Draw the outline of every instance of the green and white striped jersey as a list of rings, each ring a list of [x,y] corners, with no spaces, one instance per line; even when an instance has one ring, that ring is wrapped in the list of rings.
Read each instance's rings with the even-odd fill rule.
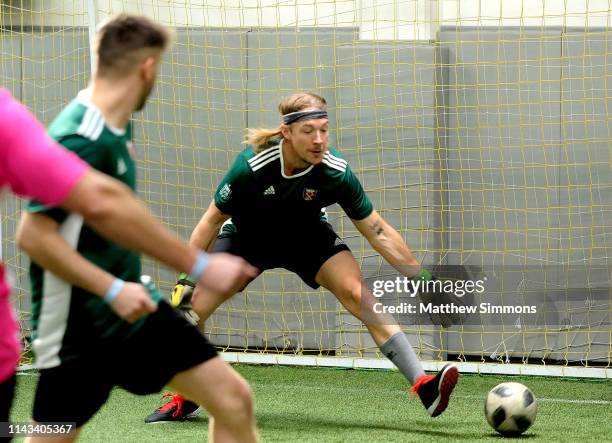
[[[373,207],[357,178],[336,149],[329,148],[320,164],[311,166],[297,174],[289,176],[284,175],[282,140],[273,139],[265,150],[257,154],[251,145],[238,155],[233,165],[218,187],[214,197],[216,206],[225,214],[231,215],[231,223],[227,223],[223,228],[223,232],[228,233],[238,232],[257,236],[282,233],[298,235],[306,233],[308,228],[325,220],[323,209],[337,202],[351,219],[360,220],[371,214]]]
[[[101,345],[110,344],[130,334],[140,326],[141,322],[132,325],[120,319],[101,298],[69,284],[34,263],[30,267],[30,276],[32,291],[32,305],[33,347],[38,368],[48,368],[57,366],[62,362],[79,356]],[[94,168],[121,181],[134,190],[136,182],[135,165],[133,158],[132,131],[131,123],[122,131],[108,126],[99,110],[87,100],[85,95],[81,94],[62,111],[48,129],[51,137],[86,161]],[[101,237],[84,223],[81,215],[69,213],[60,208],[49,208],[31,200],[28,205],[27,211],[45,214],[60,224],[59,231],[63,238],[88,260],[123,280],[138,282],[142,267],[138,255]]]

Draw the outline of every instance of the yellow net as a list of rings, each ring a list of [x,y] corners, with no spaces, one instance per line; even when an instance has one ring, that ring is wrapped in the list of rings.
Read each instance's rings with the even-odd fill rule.
[[[330,110],[331,142],[343,153],[381,215],[396,228],[425,266],[454,266],[459,274],[474,279],[507,276],[469,303],[509,304],[512,298],[528,305],[531,293],[543,300],[539,315],[528,320],[519,314],[507,322],[485,312],[470,323],[447,330],[404,317],[399,319],[423,359],[436,361],[450,359],[484,362],[552,363],[611,366],[612,342],[609,257],[612,249],[612,150],[610,146],[609,78],[612,73],[609,1],[488,1],[466,0],[348,1],[97,1],[83,2],[37,1],[1,5],[0,80],[47,124],[90,78],[89,32],[106,17],[122,11],[145,14],[176,29],[176,44],[166,57],[155,92],[143,113],[135,115],[140,194],[169,227],[188,237],[241,146],[245,127],[275,127],[279,120],[276,107],[282,96],[298,91],[314,91],[326,97]],[[205,327],[212,341],[227,351],[382,359],[363,324],[348,314],[329,292],[311,290],[294,275],[282,270],[269,271],[219,309]],[[5,263],[16,273],[15,300],[26,336],[30,325],[25,258],[16,252],[14,234],[19,204],[9,198],[2,205],[2,243]],[[329,207],[330,221],[351,248],[366,277],[385,278],[384,264],[338,207]],[[174,283],[175,274],[148,261],[148,270],[167,292]]]

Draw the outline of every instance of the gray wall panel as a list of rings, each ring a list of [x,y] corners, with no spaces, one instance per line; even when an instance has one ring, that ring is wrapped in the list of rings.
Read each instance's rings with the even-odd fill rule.
[[[410,245],[419,257],[431,262],[434,257],[423,257],[424,244],[433,246],[432,230],[436,227],[440,216],[439,209],[435,207],[434,187],[435,173],[435,51],[432,45],[407,43],[400,45],[388,43],[370,44],[361,43],[354,46],[348,45],[339,47],[336,80],[339,87],[336,104],[338,119],[338,141],[350,165],[356,172],[374,205],[392,225],[403,231],[418,232],[422,229],[431,229],[413,237]],[[368,246],[363,254],[369,255],[374,253]]]
[[[583,265],[567,275],[566,286],[584,291],[586,287],[611,288],[612,272],[609,266],[609,258],[612,253],[612,238],[610,234],[612,225],[612,180],[610,139],[612,132],[609,110],[612,103],[608,93],[612,78],[612,64],[610,60],[612,39],[608,30],[589,32],[568,32],[563,34],[562,111],[562,126],[563,142],[560,148],[559,183],[559,216],[560,260],[565,265]],[[610,347],[606,335],[612,324],[612,314],[605,304],[593,307],[573,301],[571,312],[567,313],[565,320],[572,330],[558,336],[555,344],[553,357],[570,360],[580,356],[586,359],[606,361]],[[584,324],[599,326],[585,331]],[[608,308],[612,303],[612,298],[608,298]]]
[[[612,253],[612,239],[610,233],[612,214],[612,182],[610,138],[612,134],[612,123],[609,112],[612,102],[608,92],[612,83],[612,38],[608,31],[586,33],[569,32],[564,35],[563,43],[564,67],[562,82],[562,120],[563,142],[561,146],[561,157],[559,178],[560,208],[559,212],[562,261],[569,263],[586,260],[593,264],[606,264]],[[611,285],[608,278],[603,284]]]
[[[435,170],[436,166],[435,116],[436,108],[435,95],[436,51],[432,44],[396,43],[381,43],[345,45],[338,48],[336,78],[338,90],[336,101],[338,124],[338,142],[376,208],[389,223],[400,231],[418,258],[427,263],[433,263],[433,254],[425,255],[423,251],[435,249],[435,229],[440,226],[440,208],[436,206]],[[349,355],[373,356],[378,350],[359,322],[347,314],[341,314],[342,342]],[[364,255],[361,264],[365,274],[376,270],[381,258],[361,237],[352,226],[348,226],[351,237],[348,243],[358,256]],[[433,349],[434,335],[425,332],[413,338],[419,349]],[[431,354],[424,352],[423,358],[432,358]]]
[[[480,265],[558,264],[558,195],[556,184],[559,179],[559,147],[561,143],[560,112],[561,45],[559,31],[519,30],[443,30],[439,34],[441,46],[448,49],[448,72],[446,128],[446,157],[444,163],[448,176],[448,191],[445,203],[449,210],[445,228],[450,252],[446,257],[448,264]],[[451,330],[446,337],[446,349],[460,349],[465,353],[497,358],[506,350],[523,356],[529,345],[500,332],[492,316],[482,315],[480,320],[484,326],[464,327],[463,331],[488,332],[467,335]],[[504,289],[489,286],[489,293],[476,300],[490,302],[503,295]],[[539,334],[531,348],[540,350],[545,337]]]
[[[0,86],[9,90],[17,99],[21,99],[22,83],[22,50],[21,46],[22,42],[21,36],[15,35],[4,32],[0,34]]]
[[[276,108],[281,96],[310,89],[327,97],[330,108],[331,144],[339,147],[382,215],[402,232],[417,256],[426,263],[509,264],[607,263],[612,249],[610,230],[612,195],[609,100],[611,42],[608,33],[527,29],[441,29],[439,45],[423,43],[358,42],[355,30],[212,30],[178,29],[177,42],[161,69],[158,85],[145,111],[134,118],[141,194],[161,219],[188,237],[210,200],[215,188],[240,150],[245,127],[276,126],[280,120]],[[377,349],[358,321],[342,311],[330,293],[313,291],[292,274],[277,269],[265,274],[220,308],[205,326],[213,341],[230,349],[247,346],[279,350],[331,349],[341,345],[343,355],[375,355]],[[0,37],[1,84],[23,99],[46,124],[85,86],[89,73],[87,32],[73,29],[47,34],[28,33],[22,41],[6,33]],[[445,334],[420,334],[412,338],[420,349],[458,349],[470,354],[499,356],[500,350],[560,359],[602,359],[609,348],[609,319],[586,309],[575,309],[567,325],[598,322],[602,329],[558,331],[550,326],[545,337],[537,331],[510,336],[494,327],[464,329],[478,334],[450,333],[442,346],[436,338]],[[330,220],[352,249],[367,276],[382,262],[338,207],[331,207]],[[19,302],[26,303],[25,259],[16,253],[12,237],[17,216],[3,218],[3,249],[18,274]],[[171,289],[176,274],[147,260],[144,271],[157,276],[163,291]],[[573,274],[562,283],[584,289],[587,277]],[[601,271],[589,279],[609,288],[610,276]],[[19,203],[12,199],[2,205],[3,213],[16,214]]]
[[[249,127],[276,127],[280,121],[277,106],[281,98],[296,92],[310,91],[320,94],[326,98],[330,112],[331,132],[330,144],[335,145],[335,98],[338,93],[338,86],[334,76],[338,46],[357,40],[357,33],[351,29],[332,29],[328,31],[323,28],[316,30],[302,30],[298,32],[282,30],[254,30],[248,33],[248,51],[247,65],[248,69],[247,116]]]
[[[551,230],[557,228],[557,219],[554,209],[559,196],[553,186],[558,180],[558,147],[560,143],[560,33],[556,31],[474,30],[469,31],[442,30],[439,36],[442,46],[449,50],[447,137],[447,148],[449,227],[449,248],[455,252],[448,255],[449,263],[475,263],[518,264],[523,262],[558,261],[556,240]]]
[[[240,144],[246,123],[244,93],[246,86],[246,31],[227,31],[179,29],[173,50],[166,56],[168,63],[162,64],[156,89],[143,113],[136,116],[135,121],[138,156],[140,194],[149,204],[153,212],[174,229],[184,238],[188,238],[211,200],[217,185],[232,164],[235,156],[242,148]],[[220,308],[205,325],[213,343],[225,346],[239,347],[245,345],[246,321],[239,307],[245,305],[245,295],[238,295]],[[145,271],[158,276],[163,290],[169,292],[176,279],[176,272],[146,262]]]
[[[330,143],[335,146],[335,105],[334,74],[336,45],[354,40],[355,35],[353,30],[314,31],[304,30],[299,32],[289,31],[255,30],[248,33],[247,76],[247,123],[249,127],[277,127],[280,121],[277,105],[282,97],[301,91],[313,91],[325,97],[330,109],[331,134]],[[249,342],[261,347],[271,346],[280,349],[295,346],[301,349],[331,349],[335,347],[335,338],[336,321],[335,317],[336,301],[331,294],[323,292],[313,292],[294,276],[285,272],[265,274],[258,279],[261,286],[251,285],[248,289],[249,312],[246,319],[249,325]],[[317,310],[303,309],[304,306],[317,306]],[[265,333],[264,323],[272,329]],[[267,295],[261,295],[264,287]]]
[[[23,35],[23,64],[22,68],[23,76],[23,102],[32,109],[37,116],[47,126],[68,103],[86,86],[90,76],[89,47],[87,30],[74,29],[55,33],[33,34]]]
[[[234,32],[179,30],[176,43],[168,57],[172,63],[162,64],[157,87],[144,112],[135,119],[137,137],[140,141],[142,184],[141,192],[147,199],[157,203],[153,209],[174,225],[180,227],[182,235],[189,235],[210,201],[217,184],[231,165],[236,154],[242,149],[240,145],[245,125],[244,89],[246,84],[246,77],[244,73],[246,40],[245,32],[238,31]],[[232,56],[223,56],[226,50],[231,52]]]
[[[32,111],[45,125],[50,123],[65,105],[75,97],[78,91],[86,85],[90,71],[87,33],[81,30],[76,29],[50,34],[40,32],[17,35],[0,34],[0,46],[2,53],[0,85],[6,87]],[[10,258],[7,263],[9,270],[15,273],[16,279],[12,296],[17,301],[20,321],[25,329],[29,329],[30,304],[29,291],[29,280],[27,274],[29,261],[25,255],[18,252],[14,240],[14,235],[19,217],[19,211],[23,202],[11,198],[2,204],[2,213],[13,215],[7,218],[3,224],[3,253]]]

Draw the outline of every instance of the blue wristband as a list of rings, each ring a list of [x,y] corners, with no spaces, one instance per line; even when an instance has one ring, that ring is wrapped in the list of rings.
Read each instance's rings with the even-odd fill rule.
[[[197,257],[195,262],[193,265],[191,270],[189,274],[189,279],[196,283],[200,280],[208,264],[209,258],[208,254],[204,253],[205,252],[200,252]]]
[[[104,296],[104,301],[110,305],[115,299],[123,288],[125,283],[122,279],[116,278],[111,285]]]

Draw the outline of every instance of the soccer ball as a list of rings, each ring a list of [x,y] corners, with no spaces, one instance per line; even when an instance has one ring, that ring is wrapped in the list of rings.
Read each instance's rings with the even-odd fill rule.
[[[485,404],[485,415],[488,422],[496,431],[505,436],[515,436],[519,435],[529,428],[535,420],[537,409],[537,401],[531,390],[522,384],[514,382],[506,382],[496,386],[488,393]]]

